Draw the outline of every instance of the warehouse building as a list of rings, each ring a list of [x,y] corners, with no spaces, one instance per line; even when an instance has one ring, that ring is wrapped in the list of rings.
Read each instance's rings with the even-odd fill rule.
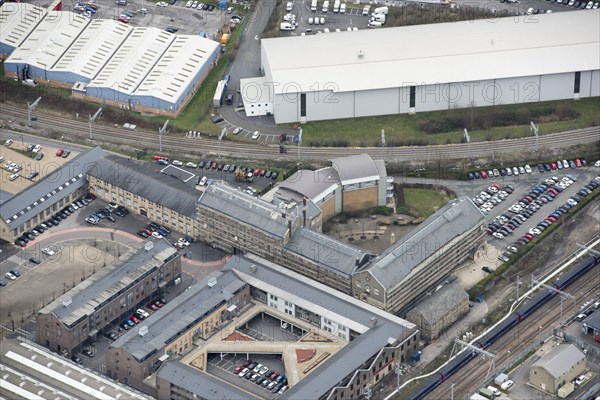
[[[91,21],[79,14],[68,11],[52,11],[46,13],[42,21],[29,34],[19,47],[15,48],[5,62],[5,75],[18,78],[21,80],[32,79],[38,82],[53,85],[65,85],[66,80],[55,75],[50,75],[49,72],[88,25]]]
[[[312,35],[265,39],[261,41],[261,66],[264,76],[241,80],[241,93],[247,115],[273,115],[276,123],[300,122],[407,113],[565,99],[575,99],[600,96],[600,10],[583,10],[566,13],[539,14],[534,23],[528,23],[529,16],[499,18],[493,22],[481,20],[342,32],[330,35]],[[567,31],[569,35],[556,35]]]
[[[332,165],[315,171],[309,170],[299,170],[280,184],[275,197],[281,201],[299,201],[302,197],[310,198],[321,210],[323,220],[327,220],[341,212],[352,212],[387,205],[387,190],[389,185],[384,160],[373,160],[368,154],[360,154],[331,160]]]
[[[86,176],[89,170],[93,168],[96,162],[106,154],[102,148],[96,147],[78,155],[42,179],[6,200],[0,204],[0,228],[1,236],[4,240],[13,241],[23,234],[51,217],[60,210],[88,192]]]
[[[544,356],[531,365],[529,373],[529,383],[533,386],[545,392],[552,394],[556,394],[559,388],[565,384],[570,382],[585,371],[586,367],[586,357],[574,344],[560,344]]]
[[[136,247],[119,257],[119,262],[105,267],[67,292],[39,311],[36,317],[36,342],[47,347],[51,350],[70,356],[81,350],[84,345],[89,344],[102,334],[111,329],[138,308],[156,296],[160,296],[165,289],[173,285],[181,276],[181,255],[166,241],[158,240]]]
[[[87,177],[90,192],[95,194],[99,198],[109,202],[113,202],[164,226],[193,237],[198,237],[198,230],[196,226],[196,202],[199,194],[194,185],[187,184],[182,180],[189,176],[195,176],[186,171],[183,179],[164,168],[157,174],[154,165],[150,168],[114,155],[107,155],[94,163],[94,167],[88,170]],[[173,167],[177,173],[182,173],[180,168],[169,166],[169,170]]]
[[[406,319],[412,322],[417,326],[421,333],[421,338],[428,343],[437,339],[448,327],[468,313],[469,309],[469,296],[467,292],[456,282],[444,285],[433,293],[426,297],[406,314]]]
[[[47,12],[46,8],[36,6],[31,4],[23,3],[5,3],[0,8],[0,59],[4,60],[17,48],[18,48],[43,19]]]
[[[485,239],[484,222],[484,215],[470,199],[465,197],[452,201],[421,223],[418,227],[354,273],[352,284],[352,293],[354,297],[394,314],[403,315],[403,311],[411,307],[430,290],[440,283],[455,269],[474,257],[475,253]]]
[[[287,340],[281,343],[286,375],[291,386],[283,397],[291,399],[342,399],[359,398],[366,386],[373,386],[387,375],[395,373],[392,368],[408,359],[417,348],[419,340],[419,333],[414,324],[398,318],[343,294],[332,292],[329,287],[254,255],[247,255],[230,259],[223,274],[233,272],[237,278],[249,286],[254,306],[249,308],[245,314],[252,314],[254,307],[267,310],[293,324],[296,319],[310,326],[313,334],[329,336],[341,341],[343,347],[312,368],[308,366],[292,365],[293,351],[285,351],[285,347],[295,346],[295,342]],[[179,361],[166,363],[157,373],[157,399],[206,399],[239,397],[234,381],[232,386],[223,387],[200,365],[192,363],[201,355],[211,351],[212,342],[196,349]],[[235,343],[235,351],[240,353],[261,354],[261,342],[248,341]],[[311,339],[296,343],[302,348],[310,348]],[[311,369],[299,379],[300,369]],[[258,397],[248,392],[243,398]]]
[[[107,375],[126,384],[142,389],[144,379],[156,371],[165,360],[177,358],[181,355],[187,353],[201,341],[205,341],[220,330],[222,326],[232,320],[251,300],[249,286],[231,273],[213,272],[170,302],[141,322],[136,329],[126,333],[110,345],[106,353]]]

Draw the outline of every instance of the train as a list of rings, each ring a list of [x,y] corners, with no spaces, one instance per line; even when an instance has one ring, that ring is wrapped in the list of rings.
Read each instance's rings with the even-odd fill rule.
[[[487,349],[497,340],[525,319],[556,295],[556,291],[542,290],[541,292],[525,303],[525,305],[485,335],[475,342],[477,346],[483,349]],[[413,391],[406,399],[409,400],[421,400],[438,386],[459,370],[471,360],[477,356],[477,352],[467,350],[456,357],[433,377]],[[581,276],[597,265],[600,261],[600,255],[596,255],[587,257],[573,268],[563,275],[559,280],[554,283],[554,287],[560,290],[563,290]]]

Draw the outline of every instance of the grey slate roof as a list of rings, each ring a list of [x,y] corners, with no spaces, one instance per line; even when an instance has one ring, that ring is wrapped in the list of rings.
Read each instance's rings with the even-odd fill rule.
[[[288,230],[288,218],[294,219],[298,218],[295,214],[291,213],[261,199],[243,192],[223,182],[213,182],[204,192],[197,201],[199,205],[223,214],[240,222],[254,227],[266,233],[267,235],[282,239],[284,238]],[[286,212],[286,218],[282,217],[282,212]]]
[[[45,177],[4,202],[0,208],[0,217],[7,222],[11,229],[15,229],[33,217],[87,184],[86,174],[105,153],[101,147],[95,147],[78,155]]]
[[[349,278],[356,269],[372,256],[359,249],[333,239],[321,233],[306,228],[300,227],[295,231],[290,240],[284,247],[285,251],[297,254],[313,261],[322,268],[333,270]]]
[[[459,304],[468,302],[469,297],[466,291],[455,281],[455,282],[445,285],[439,290],[427,297],[412,309],[409,313],[418,313],[428,324],[433,324],[440,320]]]
[[[379,172],[372,158],[367,154],[363,154],[331,159],[332,167],[337,170],[342,184],[344,185],[359,182],[365,180],[374,180],[379,179]]]
[[[120,290],[132,286],[138,278],[153,269],[162,265],[167,258],[177,255],[177,251],[165,240],[155,240],[153,250],[147,251],[142,247],[121,256],[121,262],[105,267],[39,311],[40,314],[54,313],[65,325],[70,326],[84,316],[90,315],[105,301],[118,294]],[[62,302],[70,298],[72,302],[69,306],[65,307]]]
[[[532,364],[532,367],[543,367],[549,374],[555,378],[561,377],[566,372],[573,368],[571,367],[581,360],[585,360],[585,356],[574,344],[560,344],[538,360]]]
[[[363,327],[360,335],[331,357],[284,394],[284,398],[303,400],[320,398],[324,394],[329,392],[331,388],[357,369],[370,357],[387,345],[389,338],[406,338],[415,332],[416,325],[353,298],[315,281],[253,255],[247,255],[242,257],[233,257],[224,268],[234,270],[238,276],[252,286],[268,291],[280,291],[294,302],[300,299],[307,304],[301,304],[302,307],[312,308],[324,316],[328,313],[336,314],[331,319],[340,319],[336,316],[341,316]],[[376,325],[370,326],[371,318],[376,318]]]
[[[0,205],[9,200],[13,195],[13,194],[1,189],[0,187]]]
[[[316,199],[317,197],[325,192],[332,192],[341,182],[338,172],[332,166],[314,171],[310,170],[299,170],[280,184],[279,187],[282,189],[286,189],[298,193],[311,199]]]
[[[176,361],[168,361],[161,367],[157,373],[158,377],[166,380],[204,399],[219,400],[246,400],[250,398],[250,394],[211,376],[194,368]]]
[[[196,324],[217,306],[224,304],[233,297],[234,293],[246,285],[231,272],[225,273],[215,271],[180,295],[139,324],[136,329],[128,332],[111,344],[111,348],[124,348],[138,360],[142,361],[149,355],[156,351],[160,351],[176,337],[178,337],[192,325]],[[138,328],[148,326],[148,333],[143,336],[138,335]],[[217,284],[211,288],[207,285],[209,278],[217,278]]]
[[[165,167],[152,163],[138,162],[134,160],[128,160],[118,156],[109,155],[96,162],[95,168],[89,170],[90,175],[131,192],[170,209],[189,217],[195,217],[196,213],[195,205],[197,198],[200,193],[195,187],[196,178],[193,178],[186,182],[179,178],[159,172]]]
[[[417,267],[454,238],[468,231],[479,224],[484,220],[484,216],[476,205],[467,196],[449,203],[424,221],[418,227],[371,261],[363,270],[369,270],[377,280],[389,290],[393,288],[411,273]]]

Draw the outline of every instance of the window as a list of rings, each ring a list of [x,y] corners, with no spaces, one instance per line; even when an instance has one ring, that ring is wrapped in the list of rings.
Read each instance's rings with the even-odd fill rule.
[[[580,92],[580,86],[581,72],[575,72],[574,87],[574,92],[575,94],[579,94]]]
[[[306,95],[307,94],[303,93],[301,95],[300,115],[302,117],[306,117]]]
[[[409,107],[414,108],[415,106],[416,91],[416,87],[415,86],[411,86],[410,89],[410,98],[409,103],[410,101]]]

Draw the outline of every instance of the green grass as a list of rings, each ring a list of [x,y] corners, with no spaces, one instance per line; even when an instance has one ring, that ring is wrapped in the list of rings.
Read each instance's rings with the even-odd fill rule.
[[[437,208],[444,206],[447,202],[444,197],[444,195],[434,190],[428,189],[404,188],[404,193],[405,205],[414,210],[418,211],[422,218],[426,218],[433,214]]]
[[[577,101],[569,100],[475,108],[469,109],[458,109],[418,113],[413,115],[401,114],[334,120],[316,121],[303,124],[303,141],[308,146],[380,146],[381,129],[385,130],[386,142],[388,146],[440,144],[460,143],[464,141],[462,128],[448,133],[427,134],[417,127],[425,120],[439,120],[449,116],[463,115],[468,119],[489,114],[493,110],[511,112],[522,112],[526,110],[538,110],[551,106],[558,108],[562,106],[570,107],[576,110],[580,115],[574,119],[554,122],[538,123],[541,135],[549,133],[600,125],[600,115],[597,111],[600,107],[600,98],[591,98]],[[472,142],[508,139],[529,136],[531,135],[529,123],[523,125],[502,127],[493,127],[485,129],[469,131]],[[294,124],[283,124],[282,127],[293,127]]]

